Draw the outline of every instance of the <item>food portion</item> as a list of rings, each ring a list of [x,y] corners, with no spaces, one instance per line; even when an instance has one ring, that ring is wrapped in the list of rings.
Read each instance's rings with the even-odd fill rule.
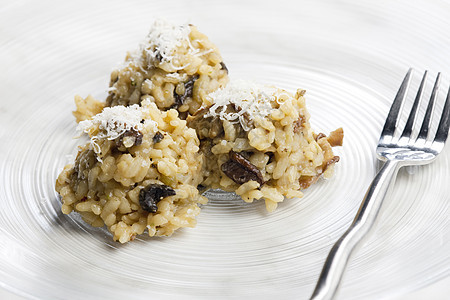
[[[94,226],[106,226],[116,240],[124,243],[147,231],[149,236],[169,236],[177,229],[183,227],[195,227],[196,217],[200,212],[199,204],[205,204],[208,200],[199,194],[197,186],[202,180],[201,172],[203,163],[203,156],[199,151],[199,141],[194,130],[186,126],[186,121],[179,118],[177,110],[160,111],[156,104],[144,99],[140,105],[118,106],[104,109],[102,113],[96,115],[91,119],[80,122],[79,129],[89,135],[90,141],[80,148],[74,164],[66,166],[56,181],[56,190],[61,196],[63,214],[68,214],[73,211],[78,212],[86,222]]]
[[[198,190],[216,188],[238,193],[246,203],[264,198],[267,211],[272,211],[286,198],[299,198],[303,196],[302,190],[307,188],[321,177],[329,178],[339,157],[334,155],[332,147],[342,145],[343,131],[341,127],[328,135],[315,133],[311,128],[303,90],[298,90],[294,95],[282,89],[241,80],[228,83],[228,71],[217,48],[191,24],[178,26],[158,19],[154,24],[145,40],[135,52],[128,54],[122,66],[112,72],[108,98],[104,102],[88,97],[75,96],[76,109],[73,113],[79,123],[78,129],[89,136],[89,142],[80,148],[74,163],[66,166],[57,179],[56,190],[61,196],[63,214],[78,212],[86,222],[94,226],[106,226],[115,240],[124,243],[145,232],[150,236],[169,236],[180,227],[194,227],[202,204],[208,201]]]
[[[193,114],[202,106],[211,105],[206,95],[227,84],[228,80],[228,71],[216,46],[209,40],[207,36],[198,31],[196,27],[190,24],[180,25],[175,25],[163,20],[157,20],[153,25],[148,35],[137,50],[128,54],[122,66],[112,72],[110,83],[109,93],[105,104],[91,97],[86,98],[76,97],[77,109],[74,114],[78,122],[89,119],[105,107],[110,107],[120,105],[127,106],[140,103],[145,100],[156,103],[157,107],[162,110],[175,109],[179,112],[180,118],[184,119],[189,115]]]
[[[339,128],[328,136],[314,133],[309,123],[309,114],[305,106],[304,90],[300,90],[294,95],[284,90],[273,87],[245,81],[235,81],[209,95],[211,105],[204,108],[188,119],[188,126],[195,129],[200,140],[200,148],[205,157],[203,185],[209,188],[216,188],[236,192],[244,201],[251,202],[256,199],[265,199],[267,211],[273,211],[284,198],[302,197],[302,190],[314,183],[320,176],[329,177],[333,174],[333,166],[340,158],[333,154],[332,147],[342,145],[343,131]]]

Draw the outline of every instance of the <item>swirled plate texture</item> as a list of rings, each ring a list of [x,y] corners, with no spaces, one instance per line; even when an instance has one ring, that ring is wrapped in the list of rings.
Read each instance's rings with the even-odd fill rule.
[[[0,286],[25,296],[46,299],[274,299],[306,299],[311,293],[329,249],[350,224],[369,185],[379,166],[375,157],[375,147],[390,104],[408,67],[450,72],[450,33],[449,4],[437,1],[204,1],[170,1],[4,1],[0,7]],[[154,20],[160,16],[179,23],[192,22],[219,47],[233,79],[244,78],[277,85],[288,90],[304,89],[315,132],[328,132],[342,126],[345,131],[344,147],[336,150],[341,157],[334,179],[320,181],[306,191],[303,199],[285,200],[274,213],[266,213],[263,202],[247,204],[229,194],[209,193],[210,203],[201,211],[196,229],[182,229],[169,238],[139,238],[125,245],[116,244],[104,229],[94,229],[82,222],[76,214],[62,215],[54,183],[63,166],[72,160],[81,141],[74,138],[76,124],[72,115],[74,94],[105,98],[110,71],[123,60],[127,50],[133,50],[146,34]],[[377,299],[394,297],[428,285],[450,275],[450,150],[448,146],[433,164],[400,172],[394,188],[386,200],[375,228],[351,259],[337,299]]]

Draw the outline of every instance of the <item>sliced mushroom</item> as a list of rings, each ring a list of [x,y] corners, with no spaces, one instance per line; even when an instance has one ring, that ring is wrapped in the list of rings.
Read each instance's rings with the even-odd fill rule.
[[[319,178],[328,168],[330,166],[335,163],[336,163],[340,160],[340,156],[333,156],[332,158],[324,162],[319,168],[320,168],[317,175],[311,176],[301,176],[299,180],[300,188],[301,189],[305,189],[316,182]]]
[[[221,68],[226,71],[227,75],[229,73],[228,69],[225,64],[224,62],[220,62]]]
[[[220,119],[216,117],[204,117],[209,112],[209,108],[203,108],[195,113],[194,115],[187,118],[187,125],[195,130],[200,140],[207,138],[213,139],[223,133],[223,128],[222,123]]]
[[[139,197],[139,202],[142,209],[149,212],[154,213],[158,210],[157,203],[166,197],[176,195],[176,192],[170,187],[166,185],[160,184],[150,184],[144,188],[140,190]]]
[[[199,75],[194,75],[189,78],[187,82],[184,83],[184,93],[180,95],[181,94],[176,93],[175,89],[173,95],[174,96],[175,102],[173,106],[172,107],[176,108],[179,106],[183,105],[187,97],[192,98],[193,94],[193,90],[195,81],[199,78]]]
[[[328,138],[325,134],[321,133],[317,134],[315,138],[316,142],[317,141],[323,138],[326,138],[327,142],[329,143],[331,147],[340,146],[344,145],[343,144],[344,133],[343,128],[339,128],[329,133]]]
[[[87,178],[89,171],[94,165],[97,161],[95,152],[92,150],[84,150],[86,151],[79,152],[75,160],[75,163],[73,169],[72,178],[72,182],[78,182],[79,180],[83,180],[87,179]]]
[[[231,150],[229,155],[230,159],[226,162],[222,164],[221,169],[228,177],[238,184],[242,184],[251,180],[257,181],[260,185],[264,185],[264,180],[260,170],[244,157],[244,156]]]
[[[162,133],[158,131],[159,132],[156,132],[152,139],[153,143],[155,144],[160,142],[164,139],[164,135]]]
[[[138,145],[142,144],[143,134],[139,131],[133,128],[131,128],[131,129],[124,132],[116,141],[116,146],[119,148],[123,146],[127,148],[134,146],[138,146]]]
[[[294,133],[296,133],[300,132],[300,129],[304,126],[305,120],[305,119],[301,114],[298,119],[295,121],[293,125],[293,129]]]
[[[327,136],[323,133],[320,133],[316,135],[315,140],[317,141],[321,139],[326,137]]]
[[[338,146],[342,146],[343,145],[343,141],[344,135],[343,128],[339,128],[330,133],[327,139],[329,143],[332,147]]]

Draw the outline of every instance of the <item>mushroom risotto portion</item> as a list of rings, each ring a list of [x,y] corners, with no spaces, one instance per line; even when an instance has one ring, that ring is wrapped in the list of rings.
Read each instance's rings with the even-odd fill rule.
[[[123,243],[146,231],[151,236],[171,235],[179,227],[195,227],[196,217],[200,211],[198,204],[205,204],[208,200],[199,194],[197,187],[201,180],[203,155],[199,151],[199,142],[194,129],[187,128],[186,121],[179,118],[177,110],[160,111],[154,103],[144,99],[140,105],[118,106],[104,109],[102,113],[96,115],[90,120],[79,122],[79,129],[90,135],[90,141],[79,149],[74,165],[67,165],[57,179],[56,190],[62,197],[62,212],[67,214],[73,211],[79,212],[84,221],[94,226],[106,226],[113,235],[114,239]]]
[[[148,35],[136,51],[128,53],[122,66],[111,73],[110,86],[108,91],[109,95],[104,103],[95,99],[91,96],[84,98],[76,95],[75,102],[77,109],[74,114],[78,122],[88,119],[100,112],[105,107],[120,105],[126,106],[140,103],[145,100],[156,103],[157,107],[162,110],[174,108],[179,112],[181,118],[185,119],[188,115],[195,113],[201,106],[209,105],[207,94],[221,87],[225,86],[228,81],[228,70],[216,46],[209,40],[207,36],[198,31],[196,27],[190,24],[180,25],[172,24],[164,20],[156,20]]]
[[[240,80],[228,82],[228,71],[216,47],[192,25],[175,26],[165,21],[156,21],[146,40],[136,52],[128,55],[123,66],[112,73],[109,94],[105,102],[96,101],[92,96],[75,98],[77,108],[74,114],[78,123],[78,130],[89,136],[89,141],[80,147],[74,163],[66,166],[56,180],[56,190],[61,196],[63,214],[78,212],[85,221],[93,226],[106,226],[115,240],[124,243],[145,232],[150,236],[169,236],[178,228],[196,226],[196,217],[207,200],[198,190],[219,188],[226,191],[235,192],[247,203],[264,198],[267,211],[273,211],[284,198],[299,198],[303,196],[302,191],[322,177],[330,177],[339,158],[333,154],[332,147],[342,145],[344,131],[340,128],[326,135],[322,133],[316,134],[311,128],[303,90],[299,90],[294,94],[276,87]]]
[[[200,148],[206,159],[202,185],[211,188],[218,188],[228,191],[235,191],[245,202],[251,202],[256,199],[265,199],[267,211],[273,211],[284,198],[303,197],[301,190],[316,182],[321,175],[329,178],[333,173],[333,165],[340,159],[333,154],[332,147],[342,145],[343,135],[342,127],[328,134],[315,134],[309,124],[309,115],[305,106],[304,90],[298,90],[295,95],[275,87],[244,81],[235,81],[209,95],[212,105],[204,108],[188,119],[188,126],[195,129],[200,140]]]

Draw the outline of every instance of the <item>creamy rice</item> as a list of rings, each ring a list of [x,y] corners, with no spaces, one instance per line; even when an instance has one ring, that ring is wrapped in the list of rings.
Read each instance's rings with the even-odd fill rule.
[[[248,82],[239,81],[230,83],[227,87],[211,94],[211,102],[215,104],[202,110],[196,115],[188,118],[188,126],[195,128],[201,143],[201,150],[205,155],[204,178],[203,185],[209,188],[218,188],[228,191],[235,191],[245,202],[251,202],[257,199],[265,199],[267,211],[273,211],[284,198],[303,197],[301,190],[314,183],[321,175],[329,178],[333,173],[333,166],[340,159],[332,153],[332,146],[341,145],[343,136],[343,129],[338,129],[327,137],[323,134],[316,135],[311,128],[309,121],[310,116],[305,107],[304,90],[300,90],[294,95],[284,90],[269,86],[263,86]]]
[[[91,137],[90,142],[80,148],[74,164],[66,166],[56,181],[56,189],[61,196],[63,214],[68,214],[73,211],[78,212],[86,222],[94,226],[105,226],[112,232],[114,239],[123,243],[133,239],[137,235],[147,232],[151,236],[169,236],[177,229],[183,227],[195,227],[196,217],[200,211],[198,204],[205,204],[208,200],[199,194],[197,186],[201,181],[201,171],[204,156],[199,151],[199,141],[194,130],[186,127],[186,121],[179,119],[177,111],[173,109],[162,112],[154,104],[144,100],[140,106],[118,107],[110,108],[90,121],[81,122],[79,127]],[[157,194],[155,211],[150,211],[144,202],[146,188]]]
[[[303,196],[302,191],[322,177],[330,177],[339,158],[333,154],[332,147],[342,145],[343,131],[340,127],[328,135],[315,133],[311,128],[303,90],[298,90],[295,95],[276,87],[237,80],[228,84],[228,71],[216,47],[191,24],[178,26],[159,20],[153,26],[147,38],[137,51],[128,54],[123,65],[112,73],[108,97],[104,103],[91,97],[75,96],[76,110],[74,114],[79,124],[78,129],[90,136],[90,142],[80,147],[74,164],[67,165],[57,179],[56,190],[61,196],[63,214],[78,212],[86,222],[94,226],[106,226],[115,240],[124,243],[145,232],[150,236],[169,236],[178,228],[195,226],[200,204],[207,204],[207,199],[200,195],[198,188],[217,188],[238,193],[246,203],[264,198],[267,211],[272,211],[286,198],[299,198]]]
[[[211,92],[226,85],[228,81],[228,71],[216,46],[209,40],[207,36],[198,31],[196,27],[190,24],[180,25],[175,25],[159,19],[153,25],[146,39],[136,51],[127,54],[125,61],[122,66],[112,72],[110,83],[109,94],[105,103],[96,100],[91,97],[84,99],[78,96],[75,100],[78,109],[74,112],[77,122],[88,119],[102,110],[103,106],[129,105],[138,104],[145,100],[153,102],[162,110],[173,108],[179,111],[180,117],[184,119],[189,115],[194,113],[203,105],[211,105],[206,95]]]

